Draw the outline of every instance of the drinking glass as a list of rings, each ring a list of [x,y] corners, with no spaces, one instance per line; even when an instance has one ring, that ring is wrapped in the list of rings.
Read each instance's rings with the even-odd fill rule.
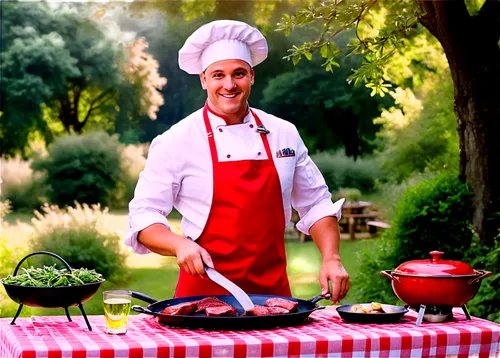
[[[128,317],[130,312],[132,297],[131,291],[121,290],[114,290],[112,291],[107,291],[103,292],[103,300],[105,320],[105,327],[106,333],[113,334],[125,334],[127,330]]]

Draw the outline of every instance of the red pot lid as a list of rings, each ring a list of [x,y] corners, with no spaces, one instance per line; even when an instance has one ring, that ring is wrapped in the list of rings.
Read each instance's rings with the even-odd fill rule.
[[[460,261],[446,260],[440,259],[444,252],[438,251],[430,251],[431,258],[424,260],[414,260],[406,262],[398,266],[395,271],[396,272],[415,275],[429,275],[436,276],[469,275],[478,273],[474,269],[467,264]]]

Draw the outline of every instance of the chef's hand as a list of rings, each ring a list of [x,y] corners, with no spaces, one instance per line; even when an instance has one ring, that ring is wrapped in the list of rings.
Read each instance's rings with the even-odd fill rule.
[[[204,276],[205,272],[204,267],[204,263],[208,266],[213,268],[213,262],[209,253],[203,248],[195,242],[186,237],[186,241],[179,245],[176,251],[177,262],[179,267],[185,271],[193,275]]]
[[[323,296],[330,293],[332,304],[335,304],[339,302],[346,296],[350,286],[350,279],[348,274],[341,263],[340,259],[333,259],[323,262],[320,270],[319,279]],[[331,291],[330,288],[330,281],[331,283]]]

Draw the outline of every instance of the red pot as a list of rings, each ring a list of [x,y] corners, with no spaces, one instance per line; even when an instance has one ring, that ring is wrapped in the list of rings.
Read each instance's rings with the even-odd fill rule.
[[[465,263],[459,261],[445,260],[440,259],[444,252],[436,251],[430,252],[431,258],[426,260],[415,260],[406,262],[397,267],[396,270],[387,270],[381,271],[381,274],[391,279],[393,291],[400,300],[411,306],[426,305],[460,307],[473,298],[477,292],[480,286],[481,280],[491,275],[490,271],[475,270]]]

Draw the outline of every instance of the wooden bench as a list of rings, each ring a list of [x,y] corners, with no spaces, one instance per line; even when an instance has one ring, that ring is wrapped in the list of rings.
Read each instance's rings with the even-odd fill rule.
[[[363,225],[366,220],[371,220],[375,219],[380,216],[380,212],[369,212],[365,213],[355,214],[347,213],[342,215],[342,216],[348,223],[348,230],[350,237],[350,239],[355,239],[355,235],[356,227]]]
[[[374,235],[376,234],[378,229],[386,229],[391,228],[390,224],[384,222],[378,221],[369,221],[365,224],[367,224],[367,231],[371,234],[369,235]]]

